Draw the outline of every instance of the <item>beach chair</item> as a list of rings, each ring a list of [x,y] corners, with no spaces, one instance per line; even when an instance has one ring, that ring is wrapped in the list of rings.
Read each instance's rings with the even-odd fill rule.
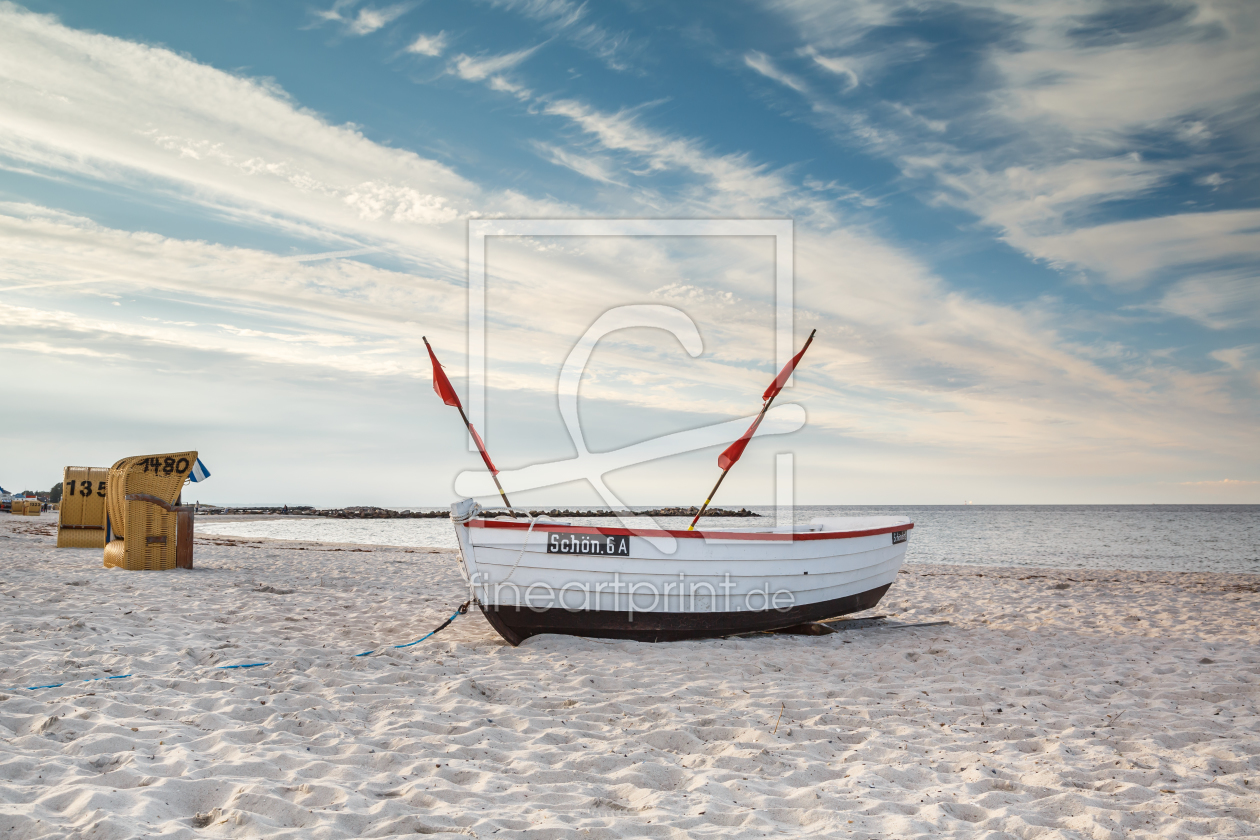
[[[135,570],[167,570],[175,568],[192,568],[193,507],[179,505],[180,492],[185,479],[196,462],[197,451],[124,458],[110,468],[107,483],[107,540],[104,550],[104,566]]]
[[[57,548],[104,548],[106,544],[106,491],[109,468],[65,467],[62,500],[59,509]]]

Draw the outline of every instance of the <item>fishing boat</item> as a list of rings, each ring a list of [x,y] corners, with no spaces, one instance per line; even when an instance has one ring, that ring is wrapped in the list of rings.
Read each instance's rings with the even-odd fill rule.
[[[913,523],[906,517],[815,518],[807,526],[681,530],[585,526],[536,518],[528,521],[484,511],[471,499],[453,505],[451,514],[459,545],[459,565],[473,599],[494,629],[513,646],[533,635],[548,633],[657,642],[718,637],[765,630],[776,630],[874,608],[894,581],[904,559]]]
[[[474,601],[494,628],[513,646],[536,634],[549,633],[646,641],[675,641],[784,629],[874,608],[893,583],[905,556],[912,523],[907,517],[823,517],[802,526],[696,529],[730,469],[740,458],[772,404],[815,338],[812,331],[799,353],[792,357],[764,392],[762,409],[745,433],[718,456],[720,476],[686,531],[640,526],[627,516],[618,527],[586,526],[539,516],[519,519],[498,479],[498,472],[426,338],[435,391],[446,404],[457,408],[504,502],[505,515],[485,510],[469,498],[453,505],[451,515],[458,541],[460,569]]]

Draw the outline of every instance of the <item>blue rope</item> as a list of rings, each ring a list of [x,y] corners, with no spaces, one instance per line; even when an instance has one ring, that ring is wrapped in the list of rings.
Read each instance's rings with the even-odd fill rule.
[[[98,681],[118,680],[146,675],[132,674],[126,674],[104,677],[83,679],[83,680],[25,687],[16,687],[3,690],[10,691],[30,691],[60,687],[78,682],[86,683]],[[458,617],[468,611],[468,602],[462,605],[445,621],[431,632],[413,642],[391,646],[395,649],[409,648],[427,639],[448,626]],[[248,663],[218,666],[212,668],[218,670],[250,669],[274,664],[274,662],[255,662]],[[352,655],[357,658],[367,656],[380,650],[390,649],[386,647]]]
[[[468,602],[460,607],[444,622],[432,631],[424,636],[414,641],[409,643],[392,646],[393,649],[401,649],[413,646],[427,639],[449,625],[460,615],[466,612],[468,607]],[[379,650],[389,649],[389,645],[388,647],[370,650],[354,655],[357,658],[371,655]]]
[[[13,691],[36,690],[60,687],[78,682],[86,682],[116,680],[129,678],[144,675],[130,674],[96,678],[90,678],[78,681],[72,681],[64,683],[51,684],[25,687],[17,687],[6,690]],[[216,666],[217,669],[226,669],[249,668],[272,664],[272,663],[261,662],[255,663],[238,665]]]

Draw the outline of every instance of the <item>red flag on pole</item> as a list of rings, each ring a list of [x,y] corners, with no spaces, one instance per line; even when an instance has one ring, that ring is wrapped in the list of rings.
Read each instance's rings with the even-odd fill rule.
[[[485,464],[493,476],[497,477],[499,472],[491,460],[483,440],[464,414],[462,409],[462,405],[456,392],[435,355],[428,341],[424,339],[432,364],[433,378],[433,388],[446,405],[457,408],[477,446]]]
[[[779,393],[812,342],[817,330],[812,330],[802,350],[789,361],[763,394],[763,407],[749,428],[741,437],[722,452],[718,459],[718,464],[722,472],[709,495],[687,529],[694,530],[696,524],[704,514],[731,467],[739,460],[770,407],[774,399]]]
[[[724,471],[729,469],[733,464],[739,460],[748,444],[764,417],[764,412],[759,414],[745,433],[736,441],[720,454],[718,461],[719,468]]]
[[[780,392],[812,342],[815,331],[812,331],[801,351],[788,362],[763,394],[763,409],[745,433],[725,450],[721,454],[718,459],[719,468],[724,471],[728,469],[739,460],[765,415],[765,408]]]
[[[763,393],[763,401],[773,399],[782,389],[812,342],[815,330],[811,333],[801,351],[792,358],[784,367],[768,388]]]
[[[426,337],[424,341],[432,363],[433,385],[435,391],[446,405],[463,409],[457,394],[436,357]],[[479,447],[481,445],[478,438]]]
[[[483,442],[480,436],[471,423],[468,423],[468,428],[473,438],[477,445],[485,464],[493,476],[497,476],[499,472],[493,463]]]

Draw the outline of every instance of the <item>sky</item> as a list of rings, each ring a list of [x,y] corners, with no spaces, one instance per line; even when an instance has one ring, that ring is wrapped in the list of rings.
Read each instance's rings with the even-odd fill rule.
[[[468,221],[506,219],[791,219],[795,344],[818,334],[782,403],[804,414],[803,429],[754,440],[715,500],[722,506],[774,504],[776,455],[791,453],[796,504],[1260,503],[1260,5],[1253,2],[836,2],[832,0],[693,2],[518,0],[305,3],[217,0],[188,4],[0,1],[0,484],[10,490],[49,488],[67,465],[104,466],[129,455],[197,449],[213,476],[186,495],[212,504],[445,505],[456,499],[456,476],[479,468],[458,415],[432,393],[425,335],[467,399]],[[755,414],[775,367],[776,240],[762,236],[492,236],[486,240],[486,443],[504,473],[575,456],[557,398],[559,371],[580,337],[607,311],[625,305],[672,307],[695,326],[696,348],[663,329],[634,325],[601,338],[582,376],[577,411],[589,450],[602,453]],[[625,505],[699,504],[717,477],[720,444],[611,470],[603,479]],[[582,480],[518,491],[520,505],[598,504],[594,487]]]

